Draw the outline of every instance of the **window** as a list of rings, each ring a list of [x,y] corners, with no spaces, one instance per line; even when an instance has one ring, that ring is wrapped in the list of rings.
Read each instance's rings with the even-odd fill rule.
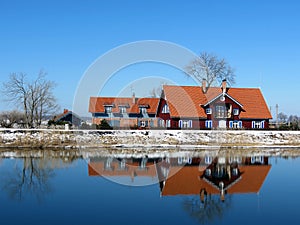
[[[119,166],[121,170],[127,169],[126,168],[126,159],[122,159],[120,162],[120,165]]]
[[[179,120],[179,128],[192,128],[192,120]]]
[[[105,170],[112,170],[113,169],[112,166],[113,158],[108,158],[105,164]]]
[[[210,108],[206,108],[206,113],[207,115],[212,114],[212,109]]]
[[[238,156],[233,156],[235,157],[231,157],[229,158],[229,162],[230,164],[235,163],[241,164],[242,162],[242,157]]]
[[[215,117],[218,118],[225,118],[226,116],[226,111],[224,106],[216,106],[216,112]]]
[[[161,127],[165,127],[165,121],[163,120],[159,120],[159,126]]]
[[[166,120],[166,127],[169,128],[171,127],[171,120]]]
[[[236,168],[235,167],[232,171],[232,175],[234,176],[238,176],[238,169]]]
[[[162,113],[170,113],[169,108],[170,107],[166,104],[163,106]]]
[[[235,129],[242,128],[242,121],[229,121],[229,128],[234,128]]]
[[[141,167],[142,168],[146,168],[148,159],[147,158],[143,158],[141,162],[140,168]]]
[[[209,177],[209,175],[210,177],[212,173],[211,169],[206,169],[205,171],[205,175]]]
[[[205,127],[208,128],[212,128],[212,120],[209,120],[205,121]]]
[[[170,128],[171,126],[171,120],[165,120],[161,119],[160,121],[159,119],[159,126],[161,127],[165,127]]]
[[[140,126],[143,127],[148,127],[148,121],[140,121]]]
[[[233,109],[233,115],[237,116],[238,114],[239,116],[239,109]]]
[[[123,113],[121,114],[126,113],[126,107],[122,106],[123,107],[119,107],[120,111],[120,113]]]
[[[106,114],[111,113],[112,113],[112,107],[110,106],[105,106],[105,112]]]
[[[264,164],[264,157],[262,156],[252,156],[251,159],[251,163],[254,164],[258,163],[263,164]]]
[[[212,162],[212,157],[210,156],[205,156],[205,163],[206,165],[210,165]]]
[[[264,129],[265,125],[265,121],[252,121],[252,128],[255,129]]]
[[[141,107],[140,109],[140,113],[143,114],[147,114],[147,109],[145,107]]]

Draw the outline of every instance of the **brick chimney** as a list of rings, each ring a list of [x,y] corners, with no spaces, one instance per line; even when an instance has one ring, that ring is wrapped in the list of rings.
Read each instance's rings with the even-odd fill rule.
[[[228,80],[224,79],[222,81],[222,86],[223,94],[225,94],[227,90],[226,91],[227,87],[227,81]]]
[[[202,81],[202,89],[203,93],[206,93],[207,91],[207,81],[208,80],[204,79]]]
[[[136,100],[135,93],[133,91],[132,98],[132,104],[136,104]]]

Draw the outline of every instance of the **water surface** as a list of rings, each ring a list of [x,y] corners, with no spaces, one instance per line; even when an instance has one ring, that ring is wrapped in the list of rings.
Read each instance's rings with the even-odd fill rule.
[[[297,216],[300,208],[299,185],[300,157],[283,157],[266,154],[232,154],[212,155],[208,153],[196,154],[154,155],[145,155],[141,157],[108,155],[102,156],[98,154],[84,159],[75,154],[55,151],[51,153],[31,152],[18,157],[2,154],[0,161],[0,212],[1,224],[131,224],[289,224],[298,224]]]

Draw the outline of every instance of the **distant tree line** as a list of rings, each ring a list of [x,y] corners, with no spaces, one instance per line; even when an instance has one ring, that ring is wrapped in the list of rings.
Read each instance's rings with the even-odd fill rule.
[[[278,128],[282,130],[300,130],[300,117],[296,115],[292,115],[288,116],[282,112],[278,114],[278,120],[279,126]]]
[[[24,113],[21,112],[16,110],[12,110],[14,111],[4,111],[0,113],[0,127],[7,128],[11,128],[15,126],[22,127],[20,128],[24,127],[25,118]]]

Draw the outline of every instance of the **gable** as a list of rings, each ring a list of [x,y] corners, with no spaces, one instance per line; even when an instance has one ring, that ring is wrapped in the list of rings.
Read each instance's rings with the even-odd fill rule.
[[[224,94],[222,93],[218,95],[214,98],[210,100],[206,103],[203,105],[205,107],[211,104],[219,99],[223,97],[226,98],[226,97],[230,99],[235,103],[241,107],[241,108],[244,106],[232,97],[226,93]]]

